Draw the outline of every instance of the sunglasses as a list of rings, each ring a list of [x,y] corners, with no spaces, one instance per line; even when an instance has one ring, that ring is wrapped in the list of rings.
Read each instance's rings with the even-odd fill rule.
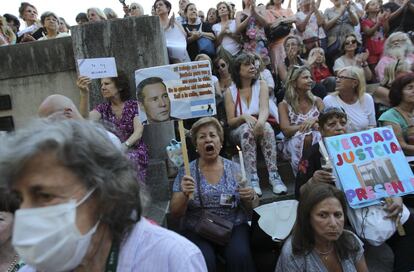
[[[224,68],[226,67],[226,64],[224,63],[220,63],[222,64],[217,65],[217,69]]]
[[[356,79],[351,77],[343,76],[336,76],[337,81],[338,79],[342,80],[345,79],[354,80],[358,80]]]
[[[345,42],[345,46],[346,45],[356,44],[358,42],[356,40],[353,40]]]
[[[139,7],[133,6],[129,9],[134,10],[138,8]]]
[[[291,73],[289,79],[290,80],[291,80],[294,73],[294,72],[300,68],[301,68],[301,66],[295,65],[293,65],[291,69]]]

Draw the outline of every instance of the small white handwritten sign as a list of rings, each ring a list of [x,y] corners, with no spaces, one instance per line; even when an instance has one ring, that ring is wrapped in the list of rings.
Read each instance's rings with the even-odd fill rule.
[[[79,71],[80,76],[86,76],[92,79],[104,78],[109,77],[118,77],[116,66],[115,58],[110,57],[108,58],[99,58],[79,59],[77,60]]]

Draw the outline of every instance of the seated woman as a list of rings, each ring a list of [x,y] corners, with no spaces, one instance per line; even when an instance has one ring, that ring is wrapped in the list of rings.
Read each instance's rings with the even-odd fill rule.
[[[218,82],[215,84],[216,94],[220,96],[221,97],[223,97],[228,88],[233,84],[233,81],[231,77],[230,70],[230,65],[226,60],[226,58],[223,58],[219,57],[214,60],[214,65],[213,70],[218,78]]]
[[[392,83],[389,95],[389,100],[392,107],[380,116],[379,121],[383,126],[391,125],[402,149],[403,149],[405,155],[410,156],[414,156],[414,131],[412,130],[414,126],[414,117],[413,113],[414,107],[414,101],[413,97],[414,91],[414,73],[409,73],[398,78]]]
[[[334,185],[336,180],[332,173],[331,169],[324,169],[322,156],[319,150],[319,143],[315,143],[303,157],[301,161],[299,171],[296,180],[295,193],[297,199],[302,199],[302,193],[318,184],[322,183]],[[414,261],[411,252],[406,250],[414,243],[414,217],[412,216],[401,219],[403,226],[407,233],[407,236],[400,236],[396,231],[386,242],[391,248],[394,253],[394,271],[410,271],[414,269]],[[347,115],[342,109],[334,107],[330,107],[321,112],[319,119],[320,130],[323,137],[327,137],[341,135],[347,133],[346,125],[348,120]],[[386,210],[388,214],[384,220],[394,220],[402,212],[402,201],[400,197],[393,197],[393,204],[387,204]],[[357,234],[363,230],[355,230]]]
[[[366,93],[365,92],[366,85],[363,70],[355,66],[348,66],[337,71],[336,92],[330,94],[324,98],[323,102],[326,107],[336,107],[344,109],[348,116],[348,121],[347,130],[349,133],[353,132],[357,132],[371,128],[376,127],[376,123],[374,103],[372,96]]]
[[[191,129],[192,140],[200,157],[190,163],[191,176],[185,175],[182,167],[174,181],[173,192],[170,207],[172,215],[176,217],[184,216],[185,224],[184,235],[201,249],[207,264],[208,271],[216,271],[216,255],[219,251],[223,253],[226,260],[226,271],[254,271],[254,266],[250,249],[248,217],[249,211],[258,205],[258,198],[249,184],[242,184],[244,180],[240,179],[240,167],[232,162],[219,156],[224,137],[222,127],[216,118],[206,117],[195,122]],[[200,217],[203,208],[227,220],[231,221],[234,225],[229,243],[225,246],[218,246],[195,232],[195,227]],[[194,199],[189,199],[191,194]]]
[[[261,80],[265,81],[268,87],[269,93],[269,98],[275,102],[276,103],[275,93],[274,88],[275,90],[275,84],[273,76],[270,71],[271,70],[267,69],[265,64],[263,60],[259,54],[254,54],[255,62],[255,66],[258,73],[258,78]]]
[[[313,81],[309,69],[305,66],[299,67],[295,66],[289,70],[288,79],[286,83],[286,91],[284,99],[279,105],[280,127],[285,137],[281,147],[284,158],[290,161],[294,175],[296,175],[298,168],[298,164],[304,149],[310,146],[314,143],[320,141],[320,135],[318,128],[317,120],[319,113],[324,107],[322,101],[319,97],[315,97],[311,92],[311,88]]]
[[[169,58],[170,63],[173,64],[174,63],[187,62],[191,61],[187,51],[187,43],[186,39],[187,37],[186,33],[181,24],[177,22],[173,15],[170,19],[169,16],[172,7],[170,2],[167,0],[157,0],[153,5],[156,15],[158,15],[160,20],[161,26],[164,31]]]
[[[51,122],[47,120],[30,121],[30,126],[2,139],[0,146],[0,183],[17,194],[20,200],[20,208],[15,212],[12,238],[12,244],[19,255],[27,265],[18,271],[22,272],[49,271],[152,271],[156,272],[173,271],[207,271],[204,259],[199,249],[188,240],[166,229],[152,224],[142,216],[143,204],[141,200],[142,193],[136,178],[135,169],[125,155],[112,144],[101,126],[84,121],[66,120],[58,122]]]
[[[258,195],[262,194],[259,183],[257,171],[257,144],[259,144],[263,153],[269,175],[269,182],[272,186],[275,194],[287,193],[287,189],[280,177],[277,167],[277,159],[275,133],[269,121],[276,124],[278,116],[276,105],[269,98],[268,88],[265,82],[257,79],[257,72],[254,63],[254,56],[249,54],[242,53],[235,59],[232,74],[233,84],[225,95],[225,105],[228,125],[232,128],[230,135],[232,141],[241,147],[245,156],[245,163],[247,172],[250,176],[253,188]]]
[[[97,121],[101,120],[113,126],[115,130],[114,132],[122,142],[131,161],[135,164],[138,175],[141,182],[145,182],[146,171],[148,164],[148,151],[146,146],[142,139],[143,127],[138,117],[138,108],[137,101],[130,99],[129,81],[125,73],[118,71],[118,77],[114,78],[105,78],[101,79],[101,93],[103,97],[107,102],[98,105],[90,112],[89,107],[90,85],[91,81],[88,77],[79,77],[77,81],[77,85],[80,90],[80,105],[79,110],[83,117],[90,120]]]
[[[236,26],[236,22],[231,16],[231,9],[230,5],[223,1],[218,3],[217,6],[218,22],[212,28],[215,34],[216,38],[216,43],[217,53],[218,57],[225,58],[227,63],[231,63],[233,58],[241,51],[240,37],[239,37]]]
[[[325,90],[325,93],[329,93],[335,91],[335,77],[333,77],[326,63],[325,54],[324,50],[320,47],[315,47],[309,52],[308,63],[312,75],[313,81],[314,79],[316,85]]]
[[[283,62],[280,62],[277,68],[278,70],[278,74],[279,78],[283,81],[286,81],[287,77],[288,70],[294,66],[302,66],[308,63],[300,57],[301,51],[301,43],[300,39],[296,36],[291,35],[291,36],[286,37],[283,43],[284,50],[286,53],[286,57],[285,57]]]
[[[20,270],[18,269],[24,265],[19,259],[20,259],[18,255],[12,245],[12,233],[14,217],[15,212],[19,207],[20,203],[16,195],[11,193],[4,188],[0,188],[0,254],[0,271],[14,272]]]
[[[291,235],[285,243],[278,261],[275,272],[318,271],[346,271],[367,272],[368,270],[364,256],[363,242],[352,232],[344,229],[344,225],[347,213],[346,199],[344,193],[335,187],[322,183],[318,183],[304,191],[300,199],[297,214],[296,223]]]
[[[411,65],[407,62],[403,60],[395,60],[390,63],[385,67],[383,76],[384,77],[379,86],[375,89],[371,95],[373,96],[375,102],[383,105],[388,107],[390,106],[389,95],[390,90],[391,86],[395,79],[401,76],[411,72]]]
[[[362,68],[364,73],[365,79],[369,82],[372,78],[372,73],[368,65],[367,61],[369,54],[367,51],[362,53],[356,53],[359,45],[355,33],[350,33],[345,36],[345,39],[342,47],[343,55],[335,60],[333,68],[334,73],[338,75],[338,71],[345,67],[350,66],[354,66]]]
[[[44,37],[37,39],[40,40],[44,40],[56,38],[66,37],[70,36],[69,34],[64,32],[60,33],[59,32],[59,19],[55,13],[51,12],[46,12],[41,15],[41,22],[46,32]]]
[[[183,26],[183,27],[187,34],[187,51],[189,55],[191,60],[194,60],[196,56],[200,53],[208,53],[206,52],[201,52],[199,47],[198,42],[200,38],[205,38],[210,39],[214,48],[214,44],[215,36],[212,29],[211,25],[207,23],[202,23],[198,18],[198,13],[195,4],[189,2],[184,10],[184,14],[186,15],[187,21]],[[214,58],[215,54],[210,54],[210,58]]]

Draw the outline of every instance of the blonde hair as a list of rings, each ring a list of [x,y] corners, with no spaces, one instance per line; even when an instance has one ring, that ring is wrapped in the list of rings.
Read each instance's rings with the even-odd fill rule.
[[[407,61],[397,59],[399,60],[394,60],[386,66],[385,65],[384,73],[384,77],[380,84],[383,86],[390,87],[392,83],[395,79],[397,74],[400,72],[410,72],[411,70],[410,64],[406,62]]]
[[[224,133],[223,128],[219,121],[216,118],[212,117],[203,117],[194,123],[191,128],[191,138],[192,142],[196,147],[197,141],[197,135],[200,129],[203,127],[211,125],[211,126],[215,127],[221,143],[223,143],[224,139]]]
[[[358,79],[358,84],[356,92],[359,101],[360,100],[363,98],[366,88],[366,82],[363,69],[360,68],[356,66],[348,66],[339,70],[337,74],[342,73],[340,72],[346,71],[349,73],[350,77],[355,78],[357,81]],[[338,92],[335,92],[336,95],[338,95]]]
[[[140,4],[136,2],[132,2],[130,5],[130,8],[134,7],[133,6],[137,7],[137,8],[140,12],[140,16],[143,16],[144,14],[144,10],[141,4]]]
[[[2,33],[8,40],[9,44],[15,44],[16,42],[16,36],[12,29],[8,26],[6,19],[6,18],[0,15],[0,33]]]
[[[312,67],[314,64],[316,60],[316,56],[315,55],[317,52],[322,53],[323,57],[323,65],[326,66],[326,62],[325,53],[322,47],[316,47],[312,49],[309,54],[308,61],[309,66]]]
[[[99,17],[103,20],[107,20],[107,18],[104,12],[100,9],[95,7],[90,7],[92,8],[87,9],[87,13],[88,15],[90,11],[91,11],[95,12],[98,16]]]
[[[298,113],[299,111],[299,96],[296,90],[296,82],[299,77],[302,73],[306,71],[310,72],[309,68],[305,66],[293,66],[293,67],[289,69],[286,82],[286,90],[284,98],[285,101],[293,108],[294,112]],[[311,104],[315,104],[314,103],[316,99],[315,97],[310,90],[308,90],[305,97],[308,99]]]

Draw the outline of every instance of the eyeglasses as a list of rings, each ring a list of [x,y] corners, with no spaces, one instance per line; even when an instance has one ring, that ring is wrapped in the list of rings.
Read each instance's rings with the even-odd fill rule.
[[[355,39],[354,40],[348,41],[345,42],[345,45],[350,45],[358,43],[357,42]]]
[[[338,79],[342,80],[345,79],[354,80],[358,80],[358,79],[350,77],[344,76],[336,76],[337,81]]]

